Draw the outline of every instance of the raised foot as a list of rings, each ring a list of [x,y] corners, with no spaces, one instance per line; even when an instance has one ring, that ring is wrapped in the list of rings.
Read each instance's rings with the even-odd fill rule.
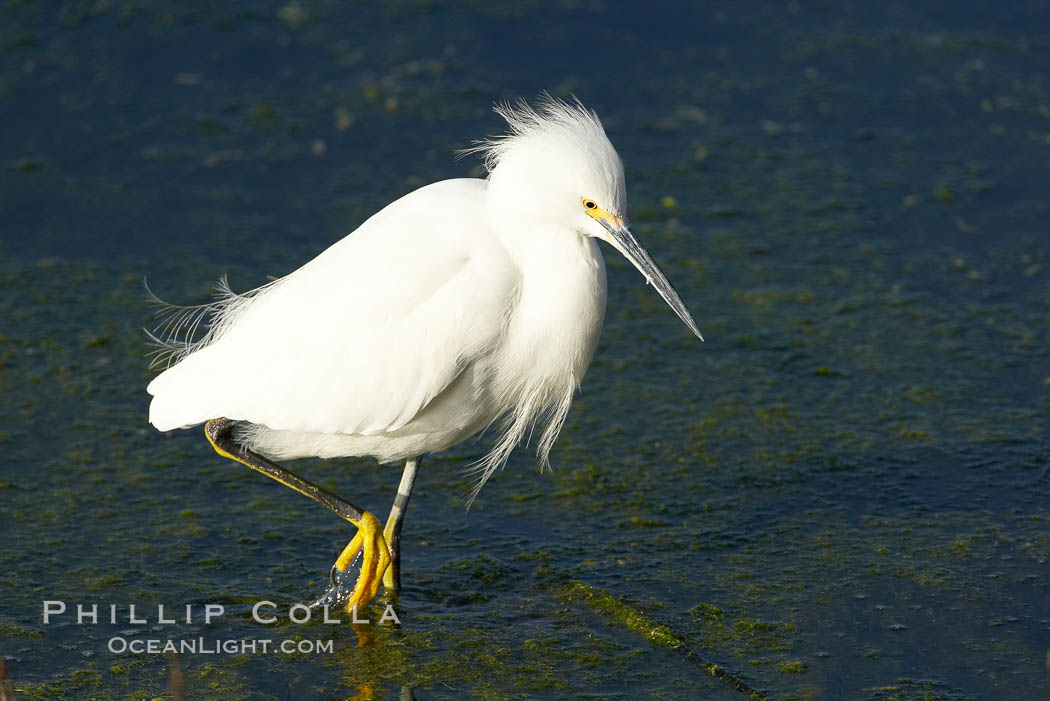
[[[390,563],[390,551],[382,526],[373,514],[364,511],[360,521],[352,523],[358,527],[358,532],[338,557],[331,570],[331,587],[320,597],[312,603],[311,607],[332,606],[345,606],[346,610],[363,608],[375,597],[382,583],[384,575]],[[361,561],[359,573],[355,580],[350,567],[358,557]]]

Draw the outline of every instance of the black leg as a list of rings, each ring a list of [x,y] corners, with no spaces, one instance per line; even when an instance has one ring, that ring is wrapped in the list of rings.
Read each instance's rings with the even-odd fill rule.
[[[225,418],[219,418],[206,422],[205,433],[216,452],[225,457],[232,459],[268,476],[277,481],[310,498],[355,524],[359,523],[364,512],[353,504],[284,468],[276,463],[242,446],[234,439],[232,432],[235,422]]]
[[[385,537],[391,551],[391,560],[383,581],[386,590],[393,593],[400,591],[400,542],[403,519],[411,494],[417,470],[422,460],[422,456],[407,460],[399,486],[397,495],[391,509],[385,529]]]
[[[366,605],[375,597],[387,574],[391,557],[391,550],[386,540],[383,527],[373,515],[241,445],[233,436],[234,421],[223,417],[206,422],[205,433],[216,452],[260,472],[310,498],[336,513],[357,527],[357,533],[340,554],[331,571],[332,587],[310,606],[345,605],[349,611]],[[407,488],[400,489],[392,514],[390,529],[400,535],[400,519],[407,504],[407,495],[411,490],[411,476]],[[350,565],[360,556],[361,563],[359,573],[355,579],[350,572]],[[406,464],[406,475],[414,476],[414,467],[410,472]],[[408,462],[414,466],[417,460]],[[406,476],[401,481],[404,487]]]

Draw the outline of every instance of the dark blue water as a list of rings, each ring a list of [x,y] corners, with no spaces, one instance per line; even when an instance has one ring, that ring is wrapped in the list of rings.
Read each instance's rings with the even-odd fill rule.
[[[643,633],[651,622],[770,698],[1044,698],[1047,687],[1050,367],[1046,351],[1050,306],[1050,12],[1044,3],[773,3],[675,4],[232,3],[221,6],[102,2],[7,3],[0,27],[0,506],[0,691],[21,698],[397,698],[412,688],[416,698],[743,698],[741,694]],[[610,303],[601,345],[553,454],[554,474],[538,474],[529,450],[519,450],[466,514],[461,469],[487,451],[488,437],[427,459],[406,521],[401,627],[288,623],[287,607],[319,593],[349,528],[313,504],[214,454],[197,430],[161,436],[146,424],[148,362],[142,329],[153,324],[141,279],[175,302],[203,302],[223,272],[240,291],[297,268],[392,199],[432,180],[480,174],[479,162],[452,153],[502,129],[491,103],[540,93],[577,96],[599,112],[626,165],[633,226],[693,311],[708,343],[699,346],[633,269],[608,249]],[[365,460],[296,462],[301,472],[381,514],[392,500],[398,470]],[[291,653],[138,654],[110,652],[109,640],[204,638],[222,640],[300,639],[333,645],[330,650]],[[151,623],[76,625],[71,616],[43,624],[42,601],[140,607]],[[277,602],[284,622],[264,627],[248,613],[260,598]],[[159,624],[155,606],[196,608],[192,623]],[[614,597],[620,614],[579,597],[576,582]],[[224,604],[226,616],[205,625],[204,604]]]

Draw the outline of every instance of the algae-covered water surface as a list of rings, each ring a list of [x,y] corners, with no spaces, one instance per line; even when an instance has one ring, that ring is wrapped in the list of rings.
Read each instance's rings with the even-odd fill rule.
[[[1049,687],[1050,410],[1050,13],[1044,3],[622,3],[264,2],[210,6],[142,1],[46,2],[7,0],[0,5],[0,589],[0,692],[6,699],[288,699],[648,699],[1044,699]],[[487,452],[492,434],[425,459],[402,539],[405,591],[391,604],[401,624],[379,623],[383,601],[362,613],[369,624],[295,622],[293,605],[318,595],[351,526],[295,493],[213,453],[199,429],[160,434],[147,425],[148,329],[154,322],[142,278],[164,299],[204,303],[221,274],[242,291],[294,270],[394,198],[433,180],[481,174],[477,159],[454,160],[454,151],[502,128],[491,102],[539,94],[578,95],[599,113],[626,166],[632,226],[691,308],[708,342],[699,344],[630,265],[608,248],[609,306],[601,343],[552,456],[553,473],[538,472],[532,449],[519,449],[466,513],[464,468]],[[393,499],[400,470],[364,458],[293,463],[305,476],[382,514]],[[164,652],[165,641],[195,641],[196,651]],[[78,604],[99,615],[77,621]]]

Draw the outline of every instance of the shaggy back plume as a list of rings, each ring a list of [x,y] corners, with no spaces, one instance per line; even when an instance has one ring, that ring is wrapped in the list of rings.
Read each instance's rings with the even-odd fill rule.
[[[144,281],[148,303],[156,308],[157,326],[152,330],[144,330],[154,349],[149,355],[153,356],[150,368],[162,367],[166,369],[174,365],[189,355],[215,342],[257,295],[275,286],[281,280],[274,280],[246,293],[237,293],[232,290],[224,273],[214,287],[215,301],[199,305],[185,306],[171,304],[159,298]]]

